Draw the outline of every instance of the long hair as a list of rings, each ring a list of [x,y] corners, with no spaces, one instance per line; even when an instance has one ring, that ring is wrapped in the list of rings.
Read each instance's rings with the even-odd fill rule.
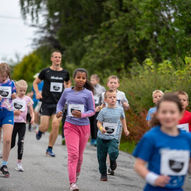
[[[166,93],[157,104],[157,111],[158,111],[162,102],[172,102],[176,104],[178,108],[179,111],[182,112],[183,112],[183,108],[180,100],[177,95],[178,94],[172,93]],[[150,127],[155,127],[153,126],[161,125],[160,121],[157,119],[156,114],[157,113],[155,113],[152,118],[149,124]]]
[[[90,82],[89,83],[88,77],[88,73],[86,69],[82,68],[78,68],[74,71],[73,75],[73,79],[74,77],[75,79],[77,72],[81,72],[86,74],[86,82],[84,86],[85,88],[93,92],[91,93],[94,93],[94,88]]]
[[[11,70],[8,64],[6,63],[0,63],[0,72],[1,74],[6,73],[7,77],[10,79],[11,79],[11,75],[10,77]]]

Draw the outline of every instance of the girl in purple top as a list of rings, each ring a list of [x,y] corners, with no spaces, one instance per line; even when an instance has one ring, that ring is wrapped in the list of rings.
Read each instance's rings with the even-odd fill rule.
[[[12,101],[16,96],[16,90],[14,82],[11,80],[10,79],[10,68],[8,64],[4,63],[0,63],[0,128],[4,129],[3,130],[3,158],[2,163],[0,169],[0,174],[1,172],[3,176],[8,177],[9,177],[9,174],[7,166],[8,162],[9,153],[10,153],[11,142],[11,138],[13,127],[14,121],[14,117]]]
[[[68,170],[70,185],[70,191],[79,191],[78,187],[76,183],[79,176],[82,163],[83,159],[83,153],[86,145],[90,136],[90,132],[89,117],[95,115],[95,106],[92,92],[93,88],[89,81],[87,80],[88,76],[87,72],[84,68],[79,68],[75,70],[73,78],[74,78],[75,86],[72,88],[65,89],[57,105],[57,114],[56,114],[58,118],[62,116],[62,110],[67,102],[68,108],[68,112],[64,126],[64,132],[68,154]]]

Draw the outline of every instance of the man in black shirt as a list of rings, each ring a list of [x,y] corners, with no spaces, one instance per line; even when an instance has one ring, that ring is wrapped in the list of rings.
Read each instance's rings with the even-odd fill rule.
[[[56,118],[56,110],[57,102],[58,102],[65,87],[68,87],[69,81],[69,73],[61,67],[61,62],[62,56],[60,52],[58,51],[54,51],[51,55],[51,57],[52,65],[48,68],[43,69],[40,73],[38,77],[34,80],[33,84],[34,90],[35,90],[37,99],[41,99],[42,101],[41,112],[40,110],[41,116],[39,130],[36,135],[36,139],[38,140],[41,138],[42,134],[48,130],[50,118],[52,117],[52,127],[49,138],[49,143],[48,147],[46,151],[46,154],[50,156],[55,157],[55,155],[52,150],[58,135],[61,118]],[[38,85],[42,80],[44,81],[44,85],[42,90],[42,94],[40,93],[38,89]]]

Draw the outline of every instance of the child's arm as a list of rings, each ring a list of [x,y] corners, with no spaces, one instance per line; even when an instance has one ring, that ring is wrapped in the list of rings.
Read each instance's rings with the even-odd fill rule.
[[[11,96],[11,98],[12,100],[16,98],[16,93],[13,93]]]
[[[19,110],[14,110],[14,115],[20,115],[21,113],[21,111]]]
[[[31,119],[30,123],[33,124],[34,122],[34,115],[33,106],[31,104],[29,107],[29,111],[31,118]]]
[[[121,118],[121,121],[124,132],[127,137],[129,135],[129,131],[128,131],[126,123],[126,119],[125,118]]]
[[[97,126],[102,133],[102,134],[106,133],[106,131],[104,127],[102,125],[102,121],[101,123],[98,119],[97,124]]]
[[[59,100],[57,104],[56,113],[56,117],[59,118],[63,116],[63,109],[65,105],[66,99],[65,100],[66,94],[65,90],[62,94],[62,95]]]
[[[134,167],[135,171],[151,185],[156,186],[164,187],[169,182],[170,178],[170,177],[162,175],[159,175],[149,171],[146,167],[146,162],[143,160],[139,158],[136,158],[135,164]]]

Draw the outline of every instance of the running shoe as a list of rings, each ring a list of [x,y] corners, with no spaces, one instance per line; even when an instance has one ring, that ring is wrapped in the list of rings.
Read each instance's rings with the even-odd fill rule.
[[[0,169],[1,172],[4,177],[8,178],[10,175],[9,171],[8,173],[8,169],[7,165],[3,165]]]
[[[91,139],[90,144],[91,145],[96,147],[97,145],[97,140],[95,139]]]
[[[52,150],[53,149],[47,149],[46,152],[47,157],[48,156],[55,157],[55,155]]]
[[[21,163],[17,163],[17,167],[15,169],[20,172],[24,172],[24,168],[23,168]]]
[[[70,186],[70,191],[79,191],[79,189],[76,183],[72,183]]]
[[[117,163],[115,159],[114,161],[110,161],[110,167],[113,172],[117,167]]]
[[[110,167],[108,170],[108,175],[110,175],[114,176],[114,170],[110,170],[112,169]]]
[[[40,140],[42,136],[42,132],[38,131],[36,134],[36,139],[39,140]]]
[[[101,175],[100,180],[101,181],[107,181],[107,175]]]

